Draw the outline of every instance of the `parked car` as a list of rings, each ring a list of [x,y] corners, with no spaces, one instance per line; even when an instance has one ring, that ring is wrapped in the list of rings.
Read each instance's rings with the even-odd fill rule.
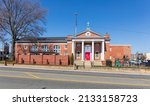
[[[145,66],[150,66],[150,60],[146,60],[148,61],[145,63]]]
[[[129,64],[130,62],[130,65],[141,65],[142,63],[142,61],[140,59],[139,61],[135,60],[130,60]]]

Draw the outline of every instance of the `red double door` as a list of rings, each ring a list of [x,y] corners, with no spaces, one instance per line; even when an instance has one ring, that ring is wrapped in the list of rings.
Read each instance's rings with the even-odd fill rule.
[[[90,61],[90,52],[86,52],[85,55],[85,59],[88,61]]]

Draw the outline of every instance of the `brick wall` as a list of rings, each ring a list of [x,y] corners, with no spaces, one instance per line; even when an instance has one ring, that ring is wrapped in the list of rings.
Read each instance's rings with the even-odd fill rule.
[[[58,55],[56,57],[56,65],[68,65],[68,56],[64,56]]]
[[[25,55],[24,54],[20,55],[18,54],[16,58],[16,62],[20,64],[43,64],[47,65],[45,64],[50,65],[68,65],[68,55],[65,56],[61,55],[41,55],[43,54],[37,55],[29,55],[31,54]]]
[[[68,49],[68,55],[71,56],[72,54],[72,42],[68,42],[67,47],[68,47],[67,51]]]
[[[43,55],[43,64],[55,65],[55,55]]]
[[[115,45],[117,46],[110,46],[111,50],[110,52],[110,56],[111,56],[113,61],[115,61],[115,59],[123,59],[124,54],[125,55],[129,57],[130,60],[131,56],[131,46],[126,45],[128,46],[123,45],[125,46],[119,46]]]
[[[17,59],[17,63],[18,63],[22,64],[20,63],[25,64],[30,64],[30,58],[31,60],[30,56],[31,57],[30,55],[26,55],[22,54],[23,55],[18,55]]]
[[[105,43],[105,60],[109,60],[110,58],[110,42],[109,41]]]
[[[42,55],[31,55],[31,64],[42,64],[43,63],[43,59],[41,58],[43,58]]]

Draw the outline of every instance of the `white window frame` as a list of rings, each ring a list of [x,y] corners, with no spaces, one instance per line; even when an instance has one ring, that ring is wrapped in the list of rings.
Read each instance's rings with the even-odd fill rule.
[[[36,45],[32,45],[31,51],[36,52],[38,51],[38,46]]]
[[[110,48],[110,51],[112,51],[112,48]]]
[[[53,52],[61,54],[60,53],[61,49],[60,45],[54,45],[53,48]]]
[[[42,51],[47,52],[49,51],[48,45],[42,45]]]
[[[80,57],[81,52],[79,51],[77,51],[76,56],[77,58],[81,58]]]
[[[26,50],[27,49],[27,45],[24,45],[24,49]]]
[[[86,36],[89,37],[91,36],[91,32],[86,32]]]
[[[99,52],[95,52],[95,58],[98,59],[99,57]]]

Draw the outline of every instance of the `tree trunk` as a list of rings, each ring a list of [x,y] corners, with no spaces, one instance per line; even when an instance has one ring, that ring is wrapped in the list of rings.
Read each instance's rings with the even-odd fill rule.
[[[14,61],[15,61],[15,40],[16,39],[12,38],[12,53],[11,60]]]

